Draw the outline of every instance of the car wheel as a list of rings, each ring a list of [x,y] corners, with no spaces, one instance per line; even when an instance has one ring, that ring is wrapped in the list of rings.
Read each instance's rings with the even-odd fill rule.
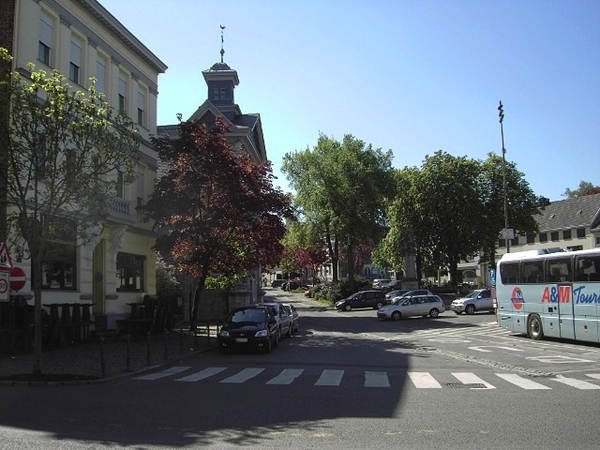
[[[288,328],[287,337],[291,337],[292,335],[293,329],[292,331],[292,326],[291,326]]]
[[[528,320],[528,324],[527,328],[529,337],[535,340],[540,340],[543,336],[543,330],[542,323],[540,317],[536,314],[532,314]]]
[[[346,311],[350,311],[352,308],[353,307],[349,304],[347,304],[344,306],[344,310]]]
[[[401,318],[401,313],[398,311],[394,311],[391,316],[392,320],[397,321],[399,321]]]
[[[374,309],[378,309],[376,310],[380,309],[383,305],[383,303],[379,302],[377,302],[374,308]]]
[[[439,315],[439,311],[435,308],[434,308],[429,312],[429,316],[433,318],[437,318]]]
[[[475,313],[475,309],[474,305],[470,305],[472,304],[466,306],[465,313],[468,315],[473,315]]]

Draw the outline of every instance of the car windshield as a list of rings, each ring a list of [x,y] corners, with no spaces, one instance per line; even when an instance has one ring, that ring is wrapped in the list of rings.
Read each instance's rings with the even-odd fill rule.
[[[476,291],[472,291],[464,298],[477,298],[479,294],[480,295],[482,291],[480,290],[474,290]]]
[[[262,323],[264,320],[264,311],[259,309],[248,309],[244,310],[235,311],[230,318],[230,322],[235,323]]]

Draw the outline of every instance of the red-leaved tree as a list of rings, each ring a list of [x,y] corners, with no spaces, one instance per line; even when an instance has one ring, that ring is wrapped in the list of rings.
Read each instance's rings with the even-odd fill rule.
[[[233,275],[263,265],[273,265],[278,262],[282,249],[280,242],[285,233],[284,218],[291,214],[290,198],[280,190],[273,187],[273,175],[270,162],[253,163],[245,152],[236,153],[228,144],[225,135],[227,130],[222,120],[217,118],[214,129],[195,121],[181,123],[179,139],[155,138],[154,143],[161,161],[167,162],[167,173],[158,180],[153,193],[144,209],[159,234],[154,247],[164,259],[174,264],[179,271],[191,275],[198,283],[195,290],[192,314],[190,320],[190,330],[195,332],[200,301],[207,277],[212,274]]]

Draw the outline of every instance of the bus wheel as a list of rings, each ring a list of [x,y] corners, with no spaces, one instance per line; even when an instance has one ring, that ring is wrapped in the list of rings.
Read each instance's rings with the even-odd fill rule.
[[[543,330],[542,323],[540,317],[536,314],[532,314],[528,320],[528,326],[527,328],[529,337],[535,340],[540,340],[543,336]]]

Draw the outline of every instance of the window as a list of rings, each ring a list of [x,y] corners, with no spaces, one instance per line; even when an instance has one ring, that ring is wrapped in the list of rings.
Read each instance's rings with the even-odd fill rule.
[[[564,230],[563,233],[563,239],[566,240],[570,240],[571,238],[571,230]]]
[[[540,243],[545,242],[548,240],[547,233],[540,233],[539,235],[539,239]]]
[[[511,241],[511,246],[518,246],[519,244],[519,240],[518,236],[516,237],[514,237]]]
[[[138,113],[137,121],[139,125],[144,126],[145,124],[145,109],[146,98],[145,94],[142,90],[138,90],[138,104],[137,115]]]
[[[506,247],[506,241],[505,239],[501,239],[498,241],[498,245],[500,248],[505,247]]]
[[[559,235],[558,231],[553,231],[552,233],[551,231],[550,237],[551,241],[558,241],[559,239]]]
[[[535,243],[535,235],[533,235],[529,234],[528,236],[527,234],[527,244],[531,244]]]
[[[573,280],[572,271],[571,258],[562,258],[558,259],[551,259],[547,261],[546,270],[546,282],[565,282]]]
[[[96,62],[96,87],[98,92],[105,93],[106,89],[106,58],[99,56]]]
[[[519,281],[519,263],[504,263],[500,265],[500,273],[502,284],[517,284]]]
[[[577,231],[577,238],[585,238],[586,234],[585,228],[578,228]]]
[[[70,51],[69,79],[77,84],[81,84],[81,78],[80,69],[82,65],[82,41],[76,37],[72,37]]]
[[[144,266],[145,258],[144,256],[119,252],[117,255],[117,291],[143,292],[144,287]]]
[[[522,265],[522,279],[524,283],[543,283],[543,261],[524,261]]]
[[[41,14],[39,29],[39,37],[38,56],[38,60],[48,66],[51,66],[51,51],[53,44],[53,20],[50,16],[43,12]]]
[[[127,76],[123,73],[119,73],[118,92],[118,96],[119,110],[123,112],[127,112]]]
[[[42,257],[42,289],[71,290],[76,290],[76,241],[77,235],[75,222],[68,220],[60,220],[54,223],[45,225],[53,227],[53,232],[49,234],[50,239],[46,244],[46,249]],[[44,216],[41,221],[44,222]]]

